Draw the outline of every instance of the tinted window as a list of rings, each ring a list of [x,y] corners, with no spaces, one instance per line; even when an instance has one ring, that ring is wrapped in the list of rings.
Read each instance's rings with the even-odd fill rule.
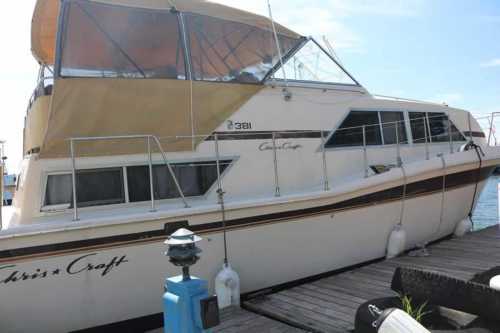
[[[381,145],[382,141],[380,129],[379,117],[378,112],[366,111],[352,111],[342,123],[332,136],[326,143],[325,147],[359,146],[363,146],[363,131],[362,126],[365,125],[366,135],[366,141],[367,145]]]
[[[429,135],[425,126],[427,125],[426,113],[418,112],[411,112],[409,113],[411,132],[412,130],[413,142],[416,143],[424,143],[426,136],[428,137]]]
[[[428,118],[431,140],[433,142],[445,142],[449,141],[448,122],[448,117],[443,113],[428,113]]]
[[[449,128],[451,124],[452,141],[462,141],[466,139],[463,136],[453,123],[448,120],[448,116],[444,113],[427,113],[411,112],[410,115],[413,140],[416,143],[421,143],[425,142],[425,134],[424,130],[427,129],[428,142],[449,142],[450,136]],[[424,129],[424,124],[428,126]]]
[[[94,2],[77,0],[70,2],[65,20],[61,59],[61,76],[103,77],[150,78],[185,78],[185,72],[183,47],[177,15],[165,10],[155,10],[100,4]]]
[[[77,199],[79,208],[80,207],[102,205],[110,204],[125,203],[123,184],[122,168],[115,168],[113,169],[87,170],[79,170],[76,177],[77,185]]]
[[[187,33],[189,41],[193,79],[200,80],[251,83],[260,82],[279,60],[272,30],[260,28],[250,25],[192,13],[184,13]],[[300,40],[277,33],[283,55],[287,54]]]
[[[49,175],[47,179],[47,183],[45,195],[45,206],[51,205],[55,205],[70,204],[72,197],[72,182],[70,174],[65,174],[61,175]]]
[[[90,170],[78,170],[76,175],[78,207],[123,203],[125,202],[123,184],[122,168],[114,168],[110,169]],[[73,196],[72,195],[72,178],[71,174],[63,174],[59,175],[48,175],[44,206],[53,205],[68,204],[72,205]]]
[[[405,127],[404,114],[401,112],[380,112],[381,119],[383,131],[384,144],[396,144],[397,140],[396,137],[400,138],[399,139],[399,143],[407,143],[406,129]],[[397,133],[395,132],[397,127]]]
[[[185,196],[200,196],[205,194],[217,180],[217,168],[215,160],[205,162],[187,163],[173,164],[172,167]],[[145,201],[150,200],[149,166],[134,166],[132,167],[127,167],[127,173],[129,193],[130,202]],[[153,169],[154,189],[155,199],[163,199],[178,198],[179,194],[167,167],[162,165],[155,165]],[[230,164],[231,161],[220,161],[220,169],[222,173]]]

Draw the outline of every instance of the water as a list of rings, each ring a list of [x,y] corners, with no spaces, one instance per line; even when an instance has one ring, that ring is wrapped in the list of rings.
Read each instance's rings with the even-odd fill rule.
[[[475,209],[473,215],[472,219],[474,223],[474,229],[477,230],[482,229],[486,227],[494,225],[499,223],[498,208],[498,187],[500,180],[500,176],[492,176],[488,181],[486,186],[481,194]]]

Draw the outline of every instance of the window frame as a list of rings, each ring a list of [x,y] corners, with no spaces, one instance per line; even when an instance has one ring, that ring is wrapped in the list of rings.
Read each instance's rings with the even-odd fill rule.
[[[458,128],[450,117],[450,112],[430,111],[422,111],[413,109],[409,110],[407,109],[403,110],[395,108],[354,108],[349,110],[339,122],[337,126],[330,131],[329,135],[325,137],[325,143],[320,145],[318,152],[322,149],[326,151],[331,150],[352,150],[361,148],[364,146],[349,146],[327,147],[326,145],[336,131],[340,129],[341,124],[345,121],[351,112],[356,111],[362,111],[379,112],[379,123],[381,130],[382,140],[383,142],[383,131],[380,114],[382,112],[403,112],[406,135],[406,143],[400,143],[400,145],[405,145],[409,146],[418,145],[425,145],[425,142],[416,142],[413,136],[413,132],[411,128],[411,122],[410,113],[425,113],[426,115],[425,121],[427,129],[427,133],[430,133],[430,125],[428,119],[428,113],[440,113],[449,118],[453,127],[454,126],[463,138],[463,140],[452,140],[453,143],[467,142],[467,136]],[[380,148],[394,146],[398,144],[385,144],[385,142],[381,145],[366,145],[367,148]],[[426,144],[433,145],[438,145],[449,144],[449,141],[444,141],[434,142],[431,140]]]
[[[328,147],[327,144],[330,140],[340,128],[340,127],[351,113],[352,112],[377,112],[379,121],[378,123],[380,130],[382,144],[366,145],[367,149],[370,148],[380,148],[397,146],[397,143],[391,144],[385,144],[384,139],[383,126],[381,120],[381,112],[399,112],[403,114],[404,127],[406,134],[406,143],[400,143],[400,145],[409,146],[413,143],[413,139],[408,128],[408,113],[406,110],[385,108],[382,109],[378,108],[357,108],[353,109],[350,109],[338,123],[336,127],[332,129],[329,135],[325,139],[324,143],[321,144],[320,148],[326,150],[351,150],[363,148],[363,145],[343,146],[332,146]]]
[[[63,0],[60,5],[60,11],[57,22],[56,43],[54,64],[53,67],[53,73],[54,79],[61,78],[108,79],[116,79],[116,77],[110,77],[104,76],[100,77],[71,75],[73,76],[66,76],[61,74],[62,67],[63,49],[67,35],[67,24],[70,6],[74,2],[78,2],[78,0]],[[156,9],[104,3],[96,2],[97,5],[112,7],[122,7],[145,12],[160,12],[173,14],[176,18],[179,33],[179,37],[182,48],[185,77],[184,79],[179,78],[175,79],[182,81],[191,80],[191,71],[190,56],[189,49],[186,43],[184,22],[183,20],[182,13],[178,11],[173,11],[170,9]],[[143,77],[131,78],[125,78],[117,77],[121,79],[137,80],[144,79],[156,79],[154,78]],[[158,79],[168,79],[166,78],[155,78]]]
[[[433,141],[432,139],[430,128],[429,114],[441,114],[445,116],[450,120],[451,124],[458,132],[462,136],[463,140],[457,140],[453,139],[453,132],[452,135],[452,143],[462,143],[467,141],[467,137],[462,130],[458,128],[450,117],[450,112],[428,111],[423,111],[409,110],[405,112],[407,112],[408,118],[408,125],[411,135],[411,140],[413,145],[422,145],[429,144],[427,145],[449,144],[449,139],[445,141]],[[413,132],[411,128],[411,122],[410,113],[425,113],[425,120],[424,124],[425,124],[429,139],[431,139],[426,143],[425,141],[421,142],[416,142],[413,136]]]
[[[120,165],[112,165],[106,164],[78,169],[79,170],[94,170],[117,169],[122,169],[122,176],[124,196],[125,201],[122,203],[116,203],[100,205],[78,206],[78,209],[86,211],[91,210],[98,210],[115,208],[120,207],[131,207],[143,205],[151,200],[131,202],[129,197],[128,188],[127,167],[140,166],[148,166],[143,162],[139,161]],[[57,205],[45,205],[46,193],[49,176],[60,175],[71,175],[71,171],[46,171],[40,181],[42,182],[40,187],[41,191],[40,202],[40,214],[46,214],[66,212],[73,209],[72,203]],[[228,161],[228,165],[220,174],[220,179],[223,179],[228,172],[236,163],[239,159],[239,156],[221,156],[220,161]],[[211,162],[216,163],[216,158],[195,158],[190,159],[171,161],[170,165],[181,164]],[[217,181],[214,181],[204,194],[195,196],[189,196],[190,199],[208,199],[208,196],[212,194],[217,186]],[[181,198],[179,196],[175,198],[155,199],[155,202],[160,203],[172,202]],[[159,161],[153,161],[153,166],[163,166],[165,162]]]

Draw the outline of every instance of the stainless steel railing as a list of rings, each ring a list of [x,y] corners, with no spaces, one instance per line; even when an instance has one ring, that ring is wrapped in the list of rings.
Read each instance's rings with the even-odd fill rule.
[[[75,221],[79,219],[77,189],[77,173],[75,143],[93,141],[142,139],[146,141],[149,176],[149,188],[151,197],[150,208],[151,213],[157,210],[154,192],[154,178],[152,152],[153,145],[156,146],[172,178],[185,207],[189,206],[176,176],[163,148],[159,137],[152,135],[126,135],[122,136],[78,137],[69,139],[70,144],[73,203],[73,217]],[[400,132],[400,126],[406,127],[406,120],[401,120],[382,123],[340,128],[334,131],[342,134],[344,138],[355,136],[357,141],[361,136],[361,145],[344,147],[353,150],[360,149],[362,153],[364,177],[369,177],[369,163],[368,148],[375,145],[368,143],[368,136],[373,137],[375,131],[379,131],[384,148],[391,147],[395,148],[394,165],[400,168],[403,164],[401,144],[410,143],[409,134],[405,129],[406,139]],[[285,139],[290,133],[299,134],[304,133],[313,134],[321,139],[321,149],[320,147],[323,190],[330,191],[330,183],[328,173],[327,145],[328,139],[323,131],[310,130],[308,131],[271,131],[269,135],[272,142],[273,173],[274,183],[274,195],[279,197],[282,193],[280,184],[279,159],[277,140]],[[432,135],[430,133],[429,116],[420,118],[414,118],[409,121],[423,121],[424,127],[424,138],[413,138],[413,142],[422,140],[425,148],[425,159],[430,159],[430,144],[434,142],[435,138],[440,137],[436,142],[443,144],[449,143],[449,154],[454,153],[454,134],[452,124],[448,116],[448,133]],[[241,135],[252,136],[248,132],[242,133],[233,133],[216,133],[212,134],[214,145],[215,160],[217,167],[217,185],[218,191],[222,191],[222,187],[220,165],[221,161],[220,146],[220,139],[229,136],[233,137]],[[162,140],[176,140],[206,138],[211,135],[190,135],[182,136],[163,137]],[[394,136],[389,144],[384,142],[384,132],[394,130]],[[447,141],[442,139],[443,135],[448,135]],[[253,134],[262,136],[261,132]],[[489,121],[493,122],[493,114]],[[468,124],[470,133],[470,123],[469,119]],[[436,117],[443,118],[442,115]]]

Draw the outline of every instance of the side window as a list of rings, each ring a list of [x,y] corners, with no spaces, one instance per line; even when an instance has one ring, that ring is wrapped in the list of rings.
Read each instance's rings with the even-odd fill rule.
[[[363,126],[365,126],[366,145],[371,145],[396,144],[398,136],[400,143],[407,143],[407,137],[403,112],[385,111],[352,111],[342,123],[325,145],[326,148],[340,147],[363,146]]]
[[[279,61],[274,38],[272,31],[266,27],[259,28],[254,26],[233,21],[192,13],[184,13],[188,40],[190,51],[193,76],[194,80],[217,81],[243,83],[259,83],[266,75]],[[283,54],[287,53],[302,41],[300,39],[288,36],[278,29],[277,35]]]
[[[124,186],[123,167],[89,170],[78,170],[76,175],[78,207],[82,207],[126,203]],[[189,197],[205,195],[217,180],[217,161],[203,161],[205,162],[181,163],[173,164],[172,168],[185,196]],[[48,175],[43,206],[48,210],[57,206],[64,208],[71,208],[73,203],[72,186],[72,177],[70,173],[62,174]],[[149,166],[131,166],[126,168],[129,202],[136,202],[147,201],[151,199],[150,190]],[[155,199],[163,199],[178,198],[179,194],[167,167],[163,165],[154,165],[153,170],[153,186]],[[232,162],[231,160],[222,160],[219,165],[222,174]]]
[[[206,162],[186,163],[173,164],[172,167],[181,188],[185,196],[199,196],[204,195],[217,180],[217,168],[215,160]],[[130,202],[137,202],[150,200],[149,173],[149,166],[133,166],[127,168],[127,176]],[[153,166],[154,191],[155,199],[163,199],[178,198],[179,194],[171,177],[167,167],[160,165]],[[232,162],[227,160],[220,162],[220,169],[222,173]]]
[[[184,51],[177,15],[169,11],[148,9],[98,3],[93,1],[77,1],[68,2],[67,15],[64,20],[63,35],[61,49],[61,75],[68,77],[101,77],[185,79]]]
[[[78,207],[82,207],[121,203],[125,203],[122,168],[108,168],[110,169],[88,170],[79,170],[76,175]],[[58,175],[48,175],[47,182],[44,206],[65,205],[72,206],[72,185],[71,174],[62,174]]]
[[[401,112],[390,112],[386,111],[384,112],[380,112],[380,116],[382,125],[383,135],[384,144],[396,144],[399,138],[399,143],[407,143],[406,130],[405,125],[404,114]]]
[[[124,203],[125,201],[123,182],[122,168],[113,168],[111,169],[87,170],[79,170],[76,175],[77,187],[77,198],[79,207]]]
[[[429,136],[427,128],[427,122],[426,113],[420,112],[411,112],[409,113],[411,132],[412,130],[413,142],[416,143],[424,143],[426,136]]]
[[[461,133],[451,121],[448,121],[448,116],[444,113],[434,113],[410,112],[410,122],[414,143],[424,143],[427,135],[428,142],[448,142],[450,134],[450,123],[451,125],[451,133],[453,141],[464,141],[465,139]]]
[[[48,175],[47,181],[44,206],[65,205],[65,204],[70,205],[72,197],[72,185],[71,174],[63,174],[59,175]]]
[[[352,111],[342,123],[325,145],[326,148],[335,147],[363,146],[363,131],[362,126],[365,125],[366,135],[366,141],[367,145],[381,145],[382,141],[380,129],[378,112],[366,111]]]

